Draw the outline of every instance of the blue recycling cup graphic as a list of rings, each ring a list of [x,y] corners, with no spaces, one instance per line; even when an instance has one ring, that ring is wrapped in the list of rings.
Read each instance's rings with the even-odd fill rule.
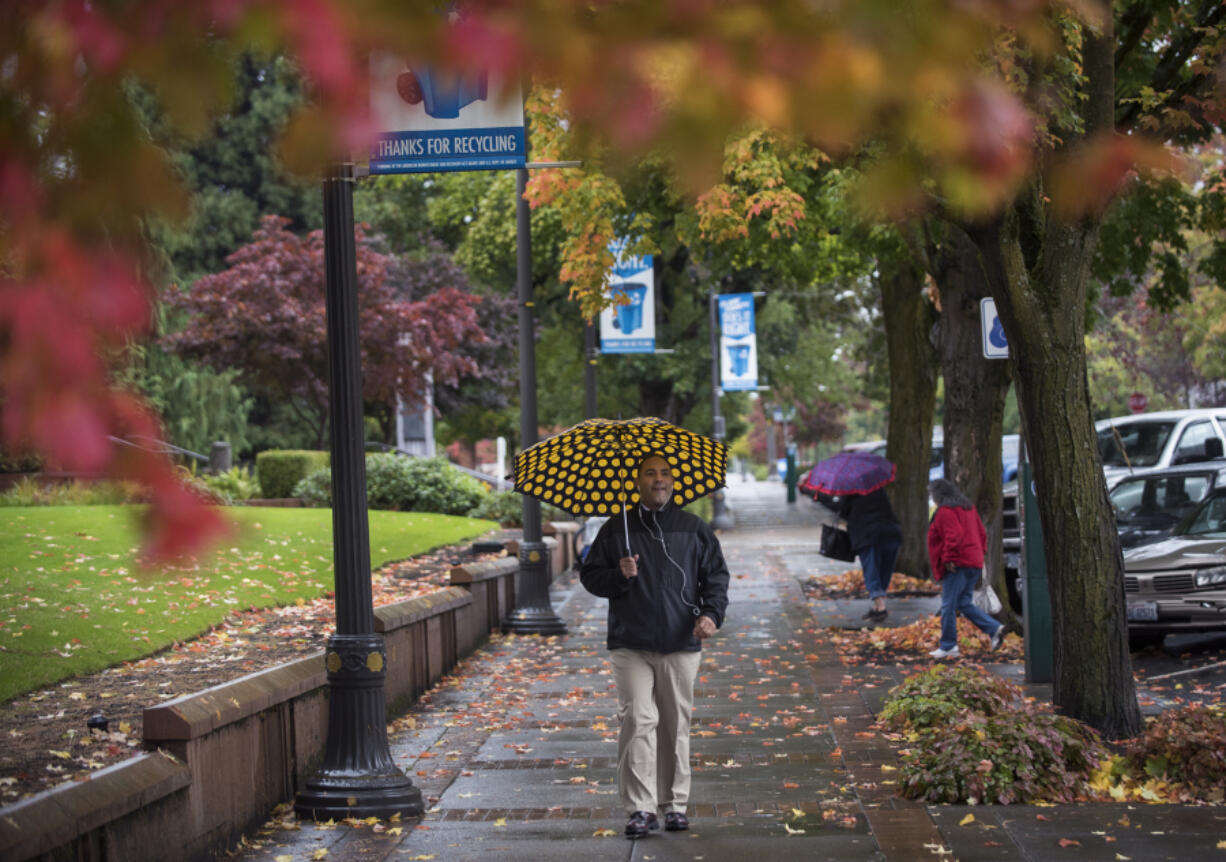
[[[731,371],[732,375],[737,377],[744,376],[748,371],[750,345],[728,345],[727,349],[729,354]]]
[[[431,117],[438,119],[456,119],[461,109],[476,101],[482,101],[488,99],[488,76],[485,70],[462,73],[435,70],[427,65],[402,74],[398,87],[401,97],[412,105],[424,101],[424,111]]]
[[[614,325],[625,335],[629,335],[642,327],[642,310],[648,286],[638,283],[625,283],[618,285],[611,285],[611,293],[615,297],[621,292],[629,298],[629,304],[614,306]]]

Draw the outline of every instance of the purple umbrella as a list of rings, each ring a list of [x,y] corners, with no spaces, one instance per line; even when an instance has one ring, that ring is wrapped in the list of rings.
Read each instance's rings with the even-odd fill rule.
[[[896,469],[893,463],[877,454],[861,451],[844,451],[818,463],[810,470],[805,484],[826,495],[835,496],[851,494],[867,494],[879,489],[894,480]]]

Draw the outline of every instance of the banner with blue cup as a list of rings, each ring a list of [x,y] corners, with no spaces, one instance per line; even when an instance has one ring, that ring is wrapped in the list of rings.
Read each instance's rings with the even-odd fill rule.
[[[754,308],[754,298],[752,293],[718,295],[718,309],[720,325],[720,354],[721,386],[722,390],[755,390],[758,384],[758,370]]]
[[[621,301],[602,311],[600,317],[601,353],[652,353],[655,349],[654,282],[653,255],[625,255],[626,239],[617,239],[609,246],[615,262],[610,274],[609,287],[610,296]]]
[[[380,131],[370,153],[370,172],[376,174],[502,169],[525,167],[526,155],[522,98],[519,81],[502,78],[483,68],[458,71],[434,68],[428,64],[407,62],[393,55],[378,52],[371,59],[371,108]]]

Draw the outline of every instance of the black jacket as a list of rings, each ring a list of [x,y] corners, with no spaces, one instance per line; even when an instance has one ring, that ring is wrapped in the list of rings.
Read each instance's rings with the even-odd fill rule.
[[[627,580],[620,572],[618,560],[626,555],[624,518],[614,515],[603,525],[591,547],[579,574],[582,584],[593,595],[609,599],[607,648],[629,648],[665,653],[700,650],[700,642],[692,633],[698,615],[710,616],[718,628],[722,625],[726,611],[729,575],[718,540],[705,521],[668,503],[658,514],[637,505],[627,514],[631,555],[638,554],[638,576]]]
[[[894,512],[884,489],[879,489],[868,494],[847,494],[840,500],[837,510],[840,517],[846,520],[852,548],[857,552],[874,545],[902,541],[901,525]]]

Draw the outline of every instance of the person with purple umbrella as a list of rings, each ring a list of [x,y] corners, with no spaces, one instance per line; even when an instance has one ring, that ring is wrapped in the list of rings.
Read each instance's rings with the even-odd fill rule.
[[[810,472],[808,481],[817,488],[820,496],[830,500],[830,506],[846,524],[853,550],[860,559],[863,576],[871,601],[870,608],[863,618],[871,622],[883,622],[888,616],[885,598],[902,543],[902,527],[883,488],[895,478],[895,465],[881,456],[867,452],[842,452],[817,464]]]

